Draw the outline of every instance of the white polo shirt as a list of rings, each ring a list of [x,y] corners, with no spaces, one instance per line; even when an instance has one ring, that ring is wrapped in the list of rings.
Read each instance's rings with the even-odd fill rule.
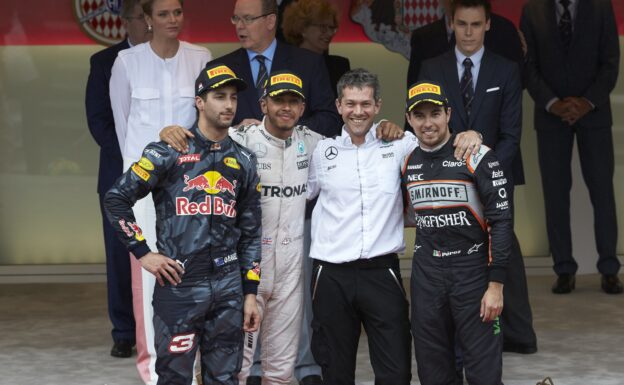
[[[308,199],[319,197],[312,215],[312,241],[310,257],[332,263],[341,263],[362,259],[368,259],[386,254],[403,252],[405,248],[403,236],[403,205],[400,186],[401,167],[407,157],[417,145],[417,140],[413,134],[406,132],[404,138],[391,142],[385,142],[375,137],[377,124],[374,124],[365,137],[365,143],[359,146],[353,144],[349,135],[343,127],[342,135],[333,139],[329,138],[319,142],[312,156],[308,181]]]

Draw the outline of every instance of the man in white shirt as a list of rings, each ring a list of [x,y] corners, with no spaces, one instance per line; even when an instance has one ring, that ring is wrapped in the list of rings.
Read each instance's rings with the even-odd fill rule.
[[[402,209],[403,205],[399,191],[399,174],[402,161],[417,145],[416,138],[407,131],[403,139],[392,142],[384,142],[375,138],[374,120],[381,108],[378,78],[362,68],[346,72],[339,81],[337,107],[345,122],[341,136],[319,142],[312,156],[308,182],[308,199],[319,197],[312,215],[312,243],[310,255],[314,260],[312,295],[314,317],[312,323],[312,351],[323,372],[324,383],[333,385],[354,384],[356,354],[362,323],[369,338],[369,347],[376,384],[408,385],[411,379],[411,356],[408,305],[402,284],[397,253],[404,250]]]
[[[376,138],[374,120],[382,107],[377,76],[363,69],[356,69],[346,73],[339,81],[337,107],[345,123],[340,137],[320,141],[312,156],[308,185],[308,199],[319,197],[312,218],[312,244],[310,256],[314,259],[312,294],[314,318],[313,323],[312,350],[316,360],[322,366],[324,382],[333,385],[354,385],[356,354],[362,323],[368,336],[371,359],[377,385],[409,385],[411,377],[411,357],[408,306],[401,278],[397,253],[404,252],[403,227],[403,204],[400,192],[400,170],[404,160],[417,145],[416,138],[408,131],[401,140],[386,142]],[[476,133],[472,132],[465,136],[477,146],[481,144]]]

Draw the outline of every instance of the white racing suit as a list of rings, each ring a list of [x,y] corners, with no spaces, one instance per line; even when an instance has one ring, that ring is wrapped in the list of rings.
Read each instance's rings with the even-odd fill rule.
[[[269,134],[263,124],[255,126],[249,126],[230,133],[233,139],[256,154],[261,187],[262,229],[262,254],[261,267],[262,275],[258,289],[257,302],[262,320],[259,332],[245,335],[245,348],[243,364],[239,379],[243,384],[249,375],[257,342],[260,337],[261,361],[263,375],[262,384],[290,384],[293,376],[301,330],[303,307],[303,246],[304,222],[309,161],[316,145],[323,137],[303,126],[296,126],[290,138],[284,141]]]

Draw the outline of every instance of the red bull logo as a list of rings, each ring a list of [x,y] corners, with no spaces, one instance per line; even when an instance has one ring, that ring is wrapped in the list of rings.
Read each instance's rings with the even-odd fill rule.
[[[236,195],[235,189],[237,184],[236,180],[231,182],[218,172],[214,171],[209,171],[201,175],[191,178],[187,175],[184,175],[184,181],[186,185],[183,189],[183,192],[194,190],[198,191],[203,190],[207,193],[212,195],[227,192],[234,196]]]
[[[133,237],[139,241],[143,241],[145,239],[142,233],[142,231],[140,227],[135,223],[131,222],[127,222],[123,219],[120,219],[118,222],[121,228],[128,237],[131,238]]]
[[[223,215],[230,218],[235,218],[237,213],[235,207],[237,201],[231,200],[228,204],[220,197],[205,196],[204,202],[192,202],[186,197],[176,197],[176,214],[180,216],[209,215]]]

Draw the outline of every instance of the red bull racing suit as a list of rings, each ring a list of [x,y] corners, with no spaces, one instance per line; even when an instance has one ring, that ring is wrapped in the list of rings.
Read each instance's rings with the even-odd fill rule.
[[[507,181],[500,164],[491,150],[482,145],[478,154],[461,161],[454,159],[453,137],[439,149],[429,153],[417,147],[410,156],[402,169],[402,180],[409,220],[415,220],[417,230],[411,281],[411,300],[412,331],[420,381],[424,384],[453,384],[455,376],[455,337],[464,353],[464,361],[467,381],[471,384],[500,385],[502,373],[502,336],[499,321],[483,323],[480,317],[481,300],[491,281],[504,283],[506,266],[512,242],[512,202],[507,199]]]
[[[260,275],[261,237],[260,185],[256,169],[256,158],[250,151],[236,143],[229,137],[220,142],[212,142],[205,138],[195,125],[191,130],[196,137],[189,142],[190,150],[188,154],[180,154],[162,142],[149,144],[138,161],[121,177],[106,195],[105,202],[108,217],[122,241],[138,259],[150,251],[132,212],[133,204],[151,191],[155,201],[158,252],[176,260],[185,270],[181,283],[174,287],[168,284],[163,287],[156,285],[153,296],[155,341],[157,354],[156,369],[159,384],[191,384],[193,377],[193,364],[198,347],[201,353],[203,383],[238,384],[237,375],[240,370],[243,352],[243,295],[256,293]]]
[[[263,384],[291,384],[300,338],[303,309],[303,251],[304,221],[309,161],[316,145],[323,137],[303,126],[296,126],[290,138],[283,140],[271,135],[263,124],[252,126],[231,133],[232,138],[256,154],[261,186],[262,222],[262,256],[261,269],[263,273],[258,290],[257,301],[262,321],[259,333],[248,334],[245,343],[245,358],[239,379],[244,383],[249,374],[259,334],[263,377]]]

